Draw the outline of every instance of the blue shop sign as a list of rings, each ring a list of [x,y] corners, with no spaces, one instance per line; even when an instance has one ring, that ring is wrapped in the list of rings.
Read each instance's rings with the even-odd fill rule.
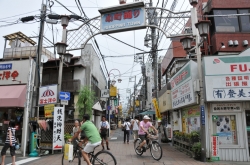
[[[12,63],[9,63],[5,64],[0,64],[0,70],[11,70],[12,68]]]

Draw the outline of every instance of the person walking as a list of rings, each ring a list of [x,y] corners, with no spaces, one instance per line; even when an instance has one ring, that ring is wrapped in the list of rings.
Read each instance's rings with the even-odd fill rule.
[[[134,139],[134,143],[135,141],[138,137],[139,123],[139,119],[138,121],[139,117],[137,115],[134,120],[133,119],[131,123],[133,132],[134,137],[133,135]]]
[[[110,150],[109,145],[108,139],[108,135],[106,134],[108,134],[108,130],[110,127],[108,121],[106,121],[106,117],[104,116],[102,116],[102,121],[101,121],[99,126],[100,130],[100,135],[102,140],[101,144],[102,144],[103,151],[104,149],[104,141],[105,139],[106,143],[107,150]]]
[[[4,165],[5,164],[6,150],[7,152],[8,148],[10,148],[10,152],[12,159],[12,165],[15,165],[15,145],[16,141],[15,134],[15,121],[10,120],[12,121],[9,122],[9,126],[7,132],[6,140],[3,148],[2,149],[1,154],[2,158],[1,165]]]
[[[75,134],[76,133],[80,130],[80,124],[79,120],[75,120],[74,124],[75,126],[73,128],[73,137]],[[73,144],[74,150],[78,147],[76,147],[77,145],[77,141],[79,141],[81,136],[81,132],[77,138],[73,140]]]
[[[127,140],[127,144],[129,144],[129,140],[130,134],[131,123],[129,122],[129,118],[127,118],[124,123],[123,126],[124,128],[125,126],[124,135],[124,145],[126,142],[126,138]]]

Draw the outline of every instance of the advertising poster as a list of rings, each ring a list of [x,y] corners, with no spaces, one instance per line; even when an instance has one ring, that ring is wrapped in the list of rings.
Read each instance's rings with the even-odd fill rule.
[[[216,122],[216,126],[217,134],[219,138],[219,144],[232,144],[233,139],[232,134],[232,129],[230,120],[230,116],[224,116],[220,115],[222,116],[218,116],[218,120]]]
[[[44,106],[44,111],[45,117],[53,117],[54,113],[54,104],[49,104]]]
[[[185,108],[183,109],[182,114],[182,124],[183,132],[190,133],[193,131],[199,131],[200,129],[200,113],[199,106],[191,106],[193,107]]]
[[[219,136],[212,136],[211,139],[211,148],[212,148],[211,152],[211,156],[213,161],[219,161],[220,160],[219,153],[219,148],[218,144],[219,146],[218,140],[219,142],[218,137]]]

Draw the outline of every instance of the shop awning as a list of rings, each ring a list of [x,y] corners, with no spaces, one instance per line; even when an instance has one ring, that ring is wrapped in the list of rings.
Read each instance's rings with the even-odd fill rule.
[[[9,86],[0,86],[0,107],[24,107],[24,106],[26,99],[26,85],[11,85]]]
[[[99,100],[92,108],[93,110],[102,111],[103,111],[103,110],[99,102]]]
[[[139,114],[141,115],[151,115],[155,114],[155,111],[151,110],[147,110],[149,111],[145,111],[141,113]]]

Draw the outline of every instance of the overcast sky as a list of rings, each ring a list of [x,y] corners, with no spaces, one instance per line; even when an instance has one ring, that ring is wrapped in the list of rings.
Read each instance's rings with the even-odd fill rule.
[[[42,2],[47,0],[0,0],[0,35],[2,36],[20,31],[28,36],[37,36],[39,31],[39,22],[31,23],[23,23],[19,21],[19,23],[14,25],[4,26],[16,22],[20,18],[27,16],[39,16]],[[129,76],[136,76],[137,83],[141,77],[141,68],[139,63],[134,63],[134,56],[126,56],[128,57],[105,58],[108,71],[114,69],[118,69],[121,75],[122,83],[117,84],[122,101],[127,102],[125,99],[128,95],[125,90],[129,88],[133,89],[134,82],[129,82]],[[105,35],[100,35],[95,37],[101,51],[104,56],[114,56],[131,55],[142,52],[138,50],[121,43]],[[115,37],[129,44],[146,51],[151,49],[144,46],[144,39],[146,32],[145,28],[142,30],[133,31],[111,34]],[[100,15],[97,9],[117,5],[119,4],[119,0],[80,0],[86,15],[90,18]],[[80,15],[80,13],[76,5],[75,0],[58,0],[72,11]],[[174,11],[185,11],[190,9],[189,0],[177,0],[177,5]],[[72,14],[55,1],[52,7],[52,12],[62,15],[65,14]],[[62,28],[60,24],[54,25],[54,34],[55,42],[61,41]],[[51,24],[45,24],[44,35],[52,41],[52,35]],[[163,38],[158,49],[167,49],[170,43],[169,39]],[[81,22],[78,21],[74,22],[70,22],[67,29],[72,29],[82,24]],[[0,58],[2,58],[4,43],[4,39],[0,37]],[[169,10],[174,0],[163,0],[168,2],[166,8]],[[166,51],[159,52],[159,56],[165,56]],[[71,52],[76,56],[80,55],[79,51]],[[118,76],[118,71],[114,70],[110,72]],[[158,0],[153,0],[153,6],[156,6]],[[159,0],[158,8],[162,5],[162,0]],[[49,45],[48,42],[44,41],[44,45]],[[132,0],[127,0],[127,3],[134,1]],[[46,13],[50,13],[49,9]],[[33,40],[37,42],[37,38]]]

